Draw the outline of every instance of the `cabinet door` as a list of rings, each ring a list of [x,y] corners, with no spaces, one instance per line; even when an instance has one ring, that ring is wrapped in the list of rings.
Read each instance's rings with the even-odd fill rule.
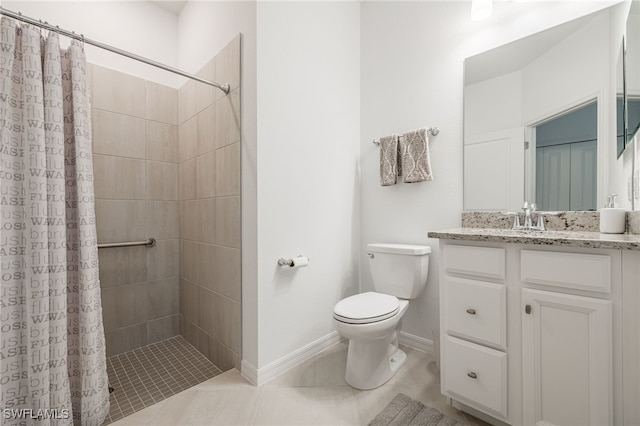
[[[523,288],[523,408],[525,425],[602,425],[613,424],[612,397],[612,317],[610,301]]]

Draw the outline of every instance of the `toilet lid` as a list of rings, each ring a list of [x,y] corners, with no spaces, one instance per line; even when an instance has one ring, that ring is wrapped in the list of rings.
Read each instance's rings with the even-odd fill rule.
[[[373,292],[367,292],[345,298],[336,304],[334,308],[334,317],[338,320],[346,323],[359,324],[378,322],[393,316],[399,311],[399,300],[394,296]]]

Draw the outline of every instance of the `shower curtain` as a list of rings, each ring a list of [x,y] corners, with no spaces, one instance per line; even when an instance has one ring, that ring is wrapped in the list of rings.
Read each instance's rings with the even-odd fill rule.
[[[0,24],[0,205],[1,209],[0,380],[1,389],[0,416],[2,425],[100,425],[108,414],[109,399],[100,293],[95,219],[89,95],[86,77],[86,61],[82,47],[74,41],[66,51],[60,51],[58,35],[50,32],[45,40],[39,29],[29,25],[19,26],[13,20],[2,17]]]

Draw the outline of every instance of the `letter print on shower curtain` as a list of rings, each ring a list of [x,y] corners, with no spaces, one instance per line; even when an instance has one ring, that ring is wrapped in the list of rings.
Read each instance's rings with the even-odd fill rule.
[[[39,29],[27,25],[20,27],[12,20],[3,17],[0,23],[0,203],[1,210],[0,377],[1,390],[0,413],[1,425],[100,425],[108,414],[109,400],[101,306],[95,219],[89,95],[86,78],[86,60],[82,48],[74,41],[66,51],[61,51],[57,34],[51,33],[44,40]]]

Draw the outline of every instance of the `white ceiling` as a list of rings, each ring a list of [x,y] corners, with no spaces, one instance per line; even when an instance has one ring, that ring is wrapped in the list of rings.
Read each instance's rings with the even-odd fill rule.
[[[186,4],[188,0],[179,1],[165,0],[161,0],[157,1],[149,1],[152,3],[176,15],[179,15],[181,11]]]

